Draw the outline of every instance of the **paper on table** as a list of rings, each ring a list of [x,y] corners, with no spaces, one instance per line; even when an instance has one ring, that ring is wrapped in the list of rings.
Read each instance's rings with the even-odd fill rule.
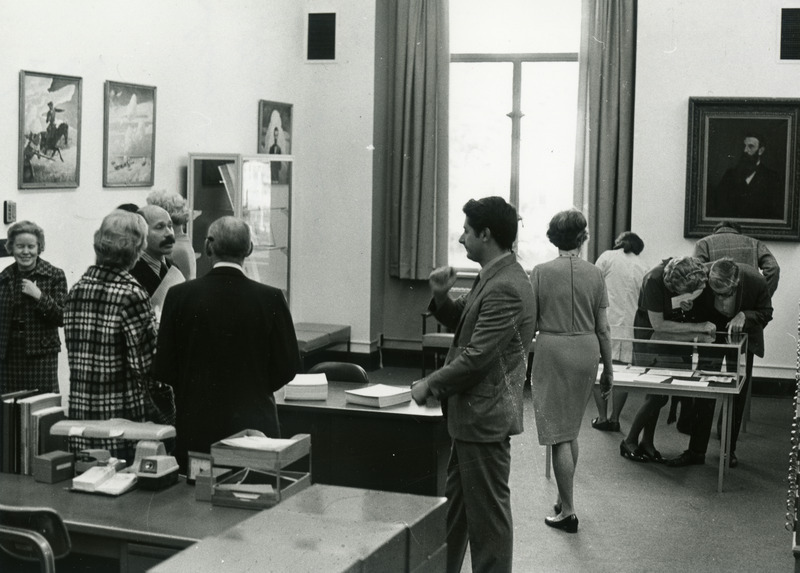
[[[624,370],[617,370],[615,369],[613,373],[614,382],[632,382],[636,380],[641,374],[641,373]]]
[[[694,371],[688,370],[677,370],[661,369],[651,368],[646,372],[651,375],[671,377],[690,377]]]
[[[673,378],[671,385],[689,386],[694,387],[708,387],[708,381],[698,380],[693,380],[677,378]]]
[[[671,378],[668,376],[660,376],[648,374],[639,374],[634,380],[638,382],[657,383],[661,383],[666,381]]]
[[[288,384],[295,386],[318,385],[327,385],[327,378],[325,373],[313,373],[311,374],[297,374]]]
[[[681,303],[684,302],[692,301],[698,297],[702,292],[704,288],[700,288],[690,293],[687,293],[675,296],[671,298],[671,303],[672,309],[676,309],[680,307]]]
[[[257,436],[240,436],[240,437],[221,439],[222,444],[233,447],[266,451],[278,451],[295,442],[290,439],[275,439],[267,437]]]

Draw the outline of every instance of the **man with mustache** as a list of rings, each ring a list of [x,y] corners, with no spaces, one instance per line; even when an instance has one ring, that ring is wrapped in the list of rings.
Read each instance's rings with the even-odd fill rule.
[[[759,219],[784,219],[784,186],[779,173],[765,165],[762,159],[766,149],[765,139],[761,134],[747,133],[744,138],[742,154],[737,164],[726,171],[719,183],[708,199],[707,216],[711,217]]]
[[[151,298],[172,265],[167,258],[172,252],[175,241],[173,226],[169,213],[161,207],[148,204],[140,208],[138,212],[147,221],[148,229],[146,247],[135,266],[131,269],[130,273],[145,289]]]

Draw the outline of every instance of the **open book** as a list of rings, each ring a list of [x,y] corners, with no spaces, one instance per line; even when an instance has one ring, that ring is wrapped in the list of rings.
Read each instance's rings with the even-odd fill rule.
[[[345,395],[346,401],[350,403],[378,407],[386,407],[411,401],[411,389],[408,387],[402,387],[380,384],[376,384],[355,390],[346,390]]]

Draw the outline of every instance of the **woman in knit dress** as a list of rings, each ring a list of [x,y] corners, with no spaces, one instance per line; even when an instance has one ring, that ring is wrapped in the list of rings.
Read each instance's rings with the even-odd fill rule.
[[[535,266],[530,277],[534,294],[534,313],[538,331],[532,371],[532,389],[539,444],[552,447],[554,473],[558,489],[558,498],[554,508],[556,515],[545,519],[547,525],[572,533],[577,532],[578,522],[573,503],[573,479],[579,451],[577,439],[582,419],[597,376],[598,362],[602,358],[603,370],[599,381],[606,396],[611,388],[613,376],[609,327],[606,314],[607,300],[605,283],[601,271],[595,266],[579,257],[580,248],[588,238],[586,219],[578,210],[558,212],[550,221],[547,237],[558,248],[559,256],[552,261]]]
[[[58,392],[58,354],[62,348],[57,328],[63,325],[63,311],[67,290],[67,284],[64,272],[41,258],[45,243],[43,230],[33,222],[21,221],[9,227],[6,248],[16,261],[0,273],[0,393],[37,389],[43,392]]]

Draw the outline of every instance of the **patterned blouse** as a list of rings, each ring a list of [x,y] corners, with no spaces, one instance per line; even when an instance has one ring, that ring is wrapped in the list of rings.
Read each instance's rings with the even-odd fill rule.
[[[147,293],[126,270],[102,265],[90,267],[68,294],[64,315],[65,335],[70,371],[69,419],[103,420],[121,418],[137,422],[144,421],[144,401],[142,387],[148,383],[156,348],[156,321]],[[88,447],[110,449],[111,455],[132,461],[134,444],[120,440],[89,440],[78,437],[70,443],[75,450]]]

